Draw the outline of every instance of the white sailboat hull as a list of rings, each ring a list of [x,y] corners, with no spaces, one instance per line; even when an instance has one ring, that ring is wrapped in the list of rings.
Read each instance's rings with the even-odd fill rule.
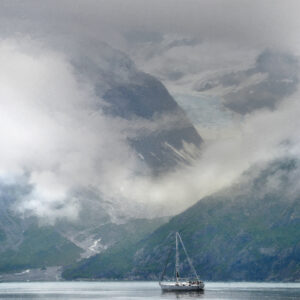
[[[197,283],[181,282],[175,283],[177,282],[162,282],[161,284],[160,282],[161,289],[164,291],[200,291],[204,289],[204,283],[201,282]]]
[[[194,267],[189,257],[186,249],[181,238],[180,234],[176,231],[175,236],[176,253],[175,260],[175,276],[176,280],[172,282],[170,281],[163,281],[164,276],[168,265],[168,262],[172,248],[170,249],[166,263],[162,273],[160,277],[159,284],[162,290],[165,291],[203,291],[204,287],[204,283],[200,280]],[[179,257],[179,248],[178,250],[179,242],[180,242],[186,256],[189,265],[194,274],[194,278],[190,277],[188,278],[184,278],[180,277],[179,270],[180,266]]]

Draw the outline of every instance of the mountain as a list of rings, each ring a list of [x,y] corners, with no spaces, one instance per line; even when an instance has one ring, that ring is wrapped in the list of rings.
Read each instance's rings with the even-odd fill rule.
[[[161,272],[170,248],[174,247],[174,232],[179,231],[187,249],[202,279],[207,280],[288,281],[297,281],[300,277],[300,198],[297,191],[297,175],[300,161],[286,158],[271,163],[264,166],[257,166],[252,168],[242,176],[241,180],[233,186],[214,195],[203,199],[184,212],[174,217],[168,222],[149,235],[135,242],[127,241],[116,245],[105,252],[65,268],[63,275],[65,279],[92,278],[105,279],[109,278],[126,279],[157,279]],[[187,261],[183,260],[181,266],[182,272],[188,271]]]
[[[84,257],[88,257],[104,250],[123,240],[129,240],[133,237],[138,239],[152,232],[168,220],[166,218],[157,218],[152,220],[146,219],[130,219],[125,222],[127,223],[117,224],[109,222],[92,227],[81,227],[80,224],[60,223],[53,226],[47,225],[41,225],[37,218],[19,218],[10,210],[5,210],[6,219],[1,218],[0,237],[0,273],[9,273],[29,269],[68,265],[77,261]],[[1,212],[3,216],[4,209],[2,208]]]
[[[87,220],[88,216],[83,215],[81,220],[75,223],[71,223],[66,221],[61,221],[54,225],[41,224],[40,220],[35,217],[22,217],[16,214],[12,208],[16,205],[19,197],[28,192],[28,186],[16,186],[13,184],[1,184],[0,205],[0,274],[9,273],[29,269],[62,266],[68,265],[77,261],[84,257],[88,257],[110,247],[119,241],[129,239],[133,236],[140,238],[152,232],[168,220],[167,218],[157,218],[152,220],[144,219],[135,219],[123,220],[121,224],[112,223],[106,218],[102,218],[103,223],[92,220]],[[37,277],[45,274],[38,273]],[[86,220],[86,224],[82,223]]]
[[[143,160],[156,171],[160,172],[171,169],[179,163],[189,163],[191,159],[196,158],[199,153],[199,148],[202,142],[201,138],[181,107],[176,102],[161,82],[152,76],[142,72],[137,72],[131,75],[131,82],[119,85],[107,91],[103,97],[110,105],[106,110],[108,113],[129,120],[160,121],[162,118],[164,122],[161,127],[152,132],[129,139],[131,145]]]
[[[81,258],[85,258],[100,253],[113,246],[125,240],[139,239],[152,232],[170,219],[167,217],[162,217],[160,218],[146,219],[140,218],[123,220],[123,222],[119,223],[108,222],[103,224],[98,224],[82,227],[80,224],[60,223],[55,226],[56,230],[65,237],[76,245],[81,249]]]
[[[168,218],[144,219],[132,219],[120,220],[120,224],[112,223],[106,214],[99,214],[96,219],[97,207],[93,215],[89,209],[82,210],[80,218],[77,222],[60,221],[53,225],[44,224],[36,217],[24,217],[17,214],[13,208],[18,205],[18,201],[21,197],[30,192],[30,187],[25,183],[17,185],[12,183],[1,184],[0,189],[0,274],[8,273],[35,268],[41,268],[68,265],[77,261],[84,257],[88,257],[104,250],[123,240],[131,239],[133,237],[140,238],[152,232],[168,220]],[[37,277],[45,274],[38,273]]]
[[[88,52],[86,51],[72,58],[73,65],[78,72],[94,84],[96,94],[99,99],[99,107],[107,115],[127,121],[133,129],[134,134],[128,137],[128,142],[141,160],[144,163],[155,173],[160,173],[174,169],[178,164],[187,163],[199,156],[202,139],[182,108],[177,103],[162,83],[157,78],[138,69],[130,58],[122,52],[112,48],[104,43],[98,43],[95,45],[91,45]]]
[[[202,140],[184,112],[159,80],[138,70],[131,59],[123,53],[110,47],[103,43],[98,43],[79,53],[70,50],[70,60],[78,76],[90,82],[94,89],[100,105],[94,108],[107,116],[123,121],[133,128],[133,134],[128,137],[128,144],[137,155],[145,169],[149,169],[155,174],[165,172],[183,163],[186,164],[199,155],[200,147]],[[84,201],[77,221],[69,221],[65,219],[58,219],[55,224],[47,224],[42,220],[32,216],[20,215],[18,208],[22,199],[30,197],[33,188],[28,179],[30,170],[26,170],[24,178],[16,179],[14,183],[7,183],[0,177],[0,273],[31,268],[38,268],[46,266],[59,266],[73,263],[82,258],[86,258],[102,251],[124,240],[132,240],[132,237],[139,238],[150,233],[165,222],[164,218],[151,220],[143,219],[130,219],[126,217],[118,216],[118,220],[111,215],[114,203],[93,192],[91,188],[78,187],[77,193]]]

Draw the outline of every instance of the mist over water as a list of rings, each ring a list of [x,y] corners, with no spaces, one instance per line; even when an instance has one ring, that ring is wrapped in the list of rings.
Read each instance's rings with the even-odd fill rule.
[[[60,299],[120,299],[124,300],[135,299],[202,299],[271,299],[275,300],[284,299],[299,299],[300,295],[300,283],[249,283],[245,282],[223,283],[216,283],[212,282],[206,283],[206,288],[204,292],[186,293],[174,293],[170,292],[166,293],[161,292],[157,282],[45,282],[43,283],[38,282],[34,283],[0,283],[0,299]]]

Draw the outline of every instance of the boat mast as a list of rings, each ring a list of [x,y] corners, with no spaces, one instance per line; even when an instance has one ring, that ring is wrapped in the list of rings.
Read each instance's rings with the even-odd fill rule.
[[[176,280],[177,284],[180,276],[179,275],[179,259],[178,244],[178,235],[179,235],[177,231],[175,235],[176,237],[176,248],[175,263]]]
[[[189,264],[191,269],[193,272],[197,280],[199,281],[199,278],[195,268],[194,267],[190,258],[185,247],[181,238],[181,237],[177,231],[176,238],[176,243],[177,241],[177,235],[178,235],[180,242],[187,258]],[[177,244],[176,246],[176,250],[178,248]]]

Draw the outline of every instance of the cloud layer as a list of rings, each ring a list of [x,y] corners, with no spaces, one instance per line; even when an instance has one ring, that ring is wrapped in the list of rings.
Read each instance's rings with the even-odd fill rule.
[[[3,182],[25,181],[33,189],[18,202],[17,210],[24,215],[34,214],[52,223],[58,218],[76,219],[88,196],[92,197],[94,204],[116,216],[150,216],[178,213],[201,198],[234,183],[250,166],[285,156],[299,156],[299,145],[298,56],[300,52],[298,1],[223,1],[168,0],[164,1],[117,0],[109,1],[65,1],[44,1],[42,5],[34,1],[2,1],[0,12],[1,37],[0,46],[0,97],[1,101],[0,124],[0,177]],[[141,119],[127,120],[105,114],[108,103],[101,99],[109,87],[130,82],[130,72],[136,72],[135,66],[160,78],[173,95],[186,101],[191,97],[211,96],[222,105],[229,122],[215,122],[214,130],[226,130],[231,132],[205,142],[201,158],[168,173],[153,178],[146,165],[128,143],[127,139],[159,131],[163,128],[180,125],[177,119],[170,115],[158,116],[146,121]],[[207,99],[207,111],[213,110],[215,104]],[[108,43],[121,51],[114,50],[100,41]],[[211,130],[210,123],[203,129]],[[223,113],[218,107],[218,117]],[[130,54],[130,60],[123,52]],[[187,150],[191,145],[184,145]]]
[[[130,173],[138,170],[137,161],[126,142],[126,137],[122,133],[122,128],[118,121],[104,116],[99,106],[102,100],[94,94],[93,87],[76,77],[74,68],[62,54],[56,52],[46,51],[34,42],[26,41],[20,46],[17,42],[4,40],[0,45],[1,68],[0,75],[2,84],[0,89],[1,105],[0,132],[1,140],[0,171],[1,177],[6,178],[28,174],[28,183],[34,186],[33,192],[28,196],[22,204],[22,209],[32,211],[42,217],[53,214],[58,217],[62,214],[76,218],[80,204],[75,196],[76,189],[92,187],[102,188],[103,192],[109,188],[112,177],[117,183],[124,177],[130,177]]]

